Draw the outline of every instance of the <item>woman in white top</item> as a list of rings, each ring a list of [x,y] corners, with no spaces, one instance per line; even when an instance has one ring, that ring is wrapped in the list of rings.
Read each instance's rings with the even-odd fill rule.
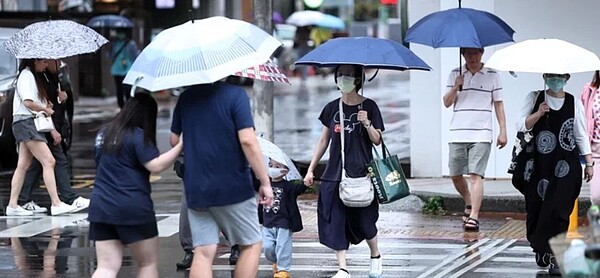
[[[527,238],[536,255],[536,262],[540,267],[550,266],[549,272],[553,274],[560,273],[548,241],[552,237],[568,230],[570,213],[579,194],[582,184],[582,169],[579,159],[579,155],[584,155],[586,163],[585,172],[585,179],[589,182],[593,175],[593,164],[586,125],[586,121],[582,103],[562,89],[571,75],[546,73],[542,75],[548,90],[532,92],[527,96],[517,127],[518,131],[529,132],[534,136],[532,140],[533,146],[525,150],[528,157],[523,175],[527,217]]]
[[[43,179],[51,199],[51,215],[57,215],[74,211],[76,207],[61,202],[57,193],[54,171],[55,160],[47,145],[45,134],[37,132],[34,122],[34,113],[43,112],[49,116],[53,114],[52,104],[47,99],[47,94],[39,73],[46,69],[48,60],[44,59],[23,59],[19,67],[20,72],[16,82],[16,90],[13,101],[13,123],[12,128],[16,141],[19,145],[19,153],[18,162],[11,183],[10,199],[6,211],[6,215],[13,216],[25,216],[34,214],[26,210],[16,204],[23,185],[25,174],[34,157],[40,162],[43,168]]]

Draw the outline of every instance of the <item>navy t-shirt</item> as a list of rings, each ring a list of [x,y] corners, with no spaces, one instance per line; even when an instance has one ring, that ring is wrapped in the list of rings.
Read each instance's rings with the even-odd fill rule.
[[[250,100],[242,87],[220,82],[215,83],[198,85],[189,88],[180,95],[174,111],[171,131],[177,135],[183,132],[185,172],[183,177],[188,207],[193,208],[203,208],[228,205],[238,203],[253,197],[254,193],[249,166],[238,138],[238,130],[254,127],[250,106]]]
[[[372,152],[372,143],[364,126],[358,121],[357,116],[359,109],[359,105],[350,106],[343,103],[343,108],[345,117],[344,121],[345,139],[345,167],[347,175],[351,177],[361,177],[367,175],[367,163],[371,162],[373,157]],[[331,181],[340,181],[341,177],[341,137],[339,133],[341,129],[339,115],[339,97],[337,99],[327,104],[320,114],[319,119],[324,126],[328,127],[331,140],[329,148],[329,159],[321,179]],[[368,118],[375,129],[384,130],[383,120],[379,109],[376,103],[372,99],[365,98],[362,104],[362,109],[367,111]]]
[[[274,195],[273,205],[270,207],[263,207],[263,226],[269,228],[277,227],[278,228],[293,229],[292,218],[299,214],[297,203],[297,196],[306,191],[307,187],[303,184],[295,184],[285,180],[277,182],[271,182]]]
[[[103,151],[102,146],[104,139],[104,129],[97,133],[94,150],[97,167],[94,188],[91,194],[88,221],[96,222],[120,225],[136,225],[156,222],[149,179],[150,173],[143,165],[160,155],[159,151],[153,143],[144,141],[143,129],[137,128],[124,132],[121,147],[117,153],[107,153]]]

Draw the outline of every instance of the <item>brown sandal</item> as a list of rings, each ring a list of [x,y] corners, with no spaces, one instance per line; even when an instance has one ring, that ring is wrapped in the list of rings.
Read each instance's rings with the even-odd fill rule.
[[[479,228],[480,224],[478,220],[473,218],[469,217],[465,223],[464,225],[464,229],[468,231],[479,231]]]

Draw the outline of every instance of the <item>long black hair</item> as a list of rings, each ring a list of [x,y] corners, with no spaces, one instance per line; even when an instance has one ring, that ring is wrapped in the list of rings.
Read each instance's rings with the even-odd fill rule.
[[[108,152],[117,153],[120,149],[123,138],[126,132],[134,130],[136,128],[141,128],[144,132],[144,144],[152,144],[156,145],[156,136],[157,104],[153,97],[146,93],[139,93],[127,101],[122,109],[112,121],[106,124],[104,134],[103,151]]]
[[[598,70],[596,70],[593,76],[592,83],[591,81],[591,86],[595,88],[599,88],[600,84],[600,71]]]
[[[356,92],[358,93],[362,87],[363,83],[363,79],[365,78],[363,70],[363,67],[359,65],[351,65],[354,69],[354,70],[355,86]],[[334,80],[337,85],[337,73],[339,69],[340,65],[335,67],[334,76]]]
[[[39,60],[40,59],[22,59],[19,66],[19,76],[25,68],[27,68],[31,71],[34,76],[36,84],[36,86],[38,90],[38,97],[42,100],[47,100],[49,99],[48,94],[46,90],[45,84],[42,78],[44,78],[42,76],[35,71],[35,62]]]

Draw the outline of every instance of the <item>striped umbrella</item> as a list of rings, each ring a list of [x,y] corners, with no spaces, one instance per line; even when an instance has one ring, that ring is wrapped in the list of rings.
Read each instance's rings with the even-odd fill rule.
[[[281,44],[280,42],[258,27],[247,22],[223,17],[211,17],[200,20],[194,20],[165,30],[158,34],[155,38],[138,56],[125,78],[124,83],[141,87],[153,91],[214,82],[235,73],[266,62],[272,54]]]
[[[32,58],[33,59],[57,59],[87,53],[91,53],[97,50],[103,45],[109,41],[92,29],[84,25],[68,20],[50,20],[31,24],[15,34],[7,41],[4,44],[5,49],[17,58],[22,59]]]
[[[271,58],[266,63],[254,66],[241,71],[235,73],[234,75],[249,78],[266,81],[284,83],[291,84],[288,79],[286,75],[282,73],[280,69],[277,65]]]

